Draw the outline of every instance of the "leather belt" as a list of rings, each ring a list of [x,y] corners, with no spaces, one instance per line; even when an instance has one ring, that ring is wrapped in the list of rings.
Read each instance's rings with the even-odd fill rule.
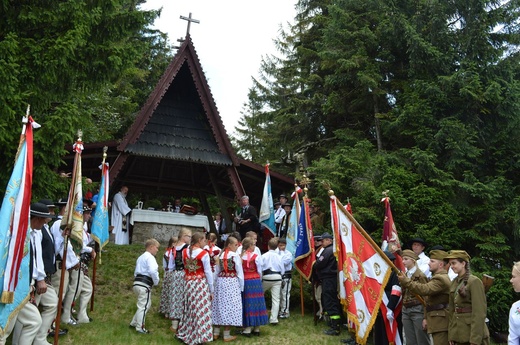
[[[446,309],[448,308],[448,304],[437,304],[435,305],[427,306],[426,309],[427,312],[433,311]]]
[[[421,303],[421,302],[417,300],[411,300],[407,302],[403,302],[403,306],[407,308],[408,308],[422,304]]]
[[[143,283],[149,287],[151,288],[153,285],[153,279],[147,275],[137,274],[134,279],[134,283],[139,282],[139,283]]]
[[[291,279],[292,277],[292,273],[290,272],[288,273],[286,273],[282,275],[282,278],[285,279]]]
[[[266,270],[265,269],[262,273],[264,274],[262,275],[269,275],[276,274],[281,275],[281,272],[277,271],[273,271],[269,269]]]
[[[455,307],[455,313],[471,313],[472,311],[472,307]]]

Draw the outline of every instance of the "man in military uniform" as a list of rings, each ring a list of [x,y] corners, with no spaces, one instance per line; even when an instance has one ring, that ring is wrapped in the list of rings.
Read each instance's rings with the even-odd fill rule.
[[[428,282],[424,283],[417,281],[413,281],[401,273],[398,276],[401,286],[418,295],[422,296],[426,296],[426,319],[422,322],[426,324],[428,333],[432,335],[434,345],[449,345],[448,336],[448,309],[449,295],[451,282],[445,268],[446,263],[445,259],[448,254],[444,251],[440,250],[433,250],[429,252],[430,256],[429,269],[433,276]]]

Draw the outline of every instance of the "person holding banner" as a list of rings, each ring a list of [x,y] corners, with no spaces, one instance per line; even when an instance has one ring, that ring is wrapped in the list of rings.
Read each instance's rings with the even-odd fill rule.
[[[402,287],[412,292],[421,296],[427,296],[426,315],[426,322],[428,333],[432,335],[433,345],[448,345],[448,311],[449,293],[451,282],[445,268],[446,262],[444,261],[447,254],[444,250],[431,250],[429,253],[430,259],[429,268],[433,275],[431,280],[425,282],[413,281],[402,273],[398,275]]]
[[[338,297],[338,270],[337,261],[333,251],[333,237],[329,233],[325,233],[321,236],[323,244],[323,250],[321,254],[318,258],[314,266],[322,285],[322,296],[321,298],[324,312],[329,316],[331,325],[329,330],[324,331],[324,334],[331,335],[340,335],[341,317],[341,306]]]

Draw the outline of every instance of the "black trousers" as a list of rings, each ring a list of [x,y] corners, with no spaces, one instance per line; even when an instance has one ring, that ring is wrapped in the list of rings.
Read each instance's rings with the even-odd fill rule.
[[[322,284],[322,300],[323,310],[330,316],[338,315],[342,316],[341,309],[341,305],[338,296],[338,282],[336,277],[331,278],[326,278],[321,280]]]

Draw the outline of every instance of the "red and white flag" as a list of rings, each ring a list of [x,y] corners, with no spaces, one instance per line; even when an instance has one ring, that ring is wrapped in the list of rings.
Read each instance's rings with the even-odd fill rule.
[[[381,250],[363,229],[358,229],[357,224],[352,215],[348,213],[333,194],[330,198],[331,220],[334,236],[334,247],[338,262],[339,285],[341,302],[350,322],[355,323],[356,335],[356,343],[365,345],[373,326],[385,294],[384,287],[388,281],[391,273],[391,264]]]
[[[384,203],[385,209],[385,215],[383,227],[382,242],[381,250],[386,250],[394,254],[396,258],[394,263],[397,268],[403,272],[405,271],[404,263],[402,258],[398,252],[401,248],[401,246],[396,227],[393,219],[392,212],[390,206],[390,201],[389,197],[385,197],[380,201]]]

